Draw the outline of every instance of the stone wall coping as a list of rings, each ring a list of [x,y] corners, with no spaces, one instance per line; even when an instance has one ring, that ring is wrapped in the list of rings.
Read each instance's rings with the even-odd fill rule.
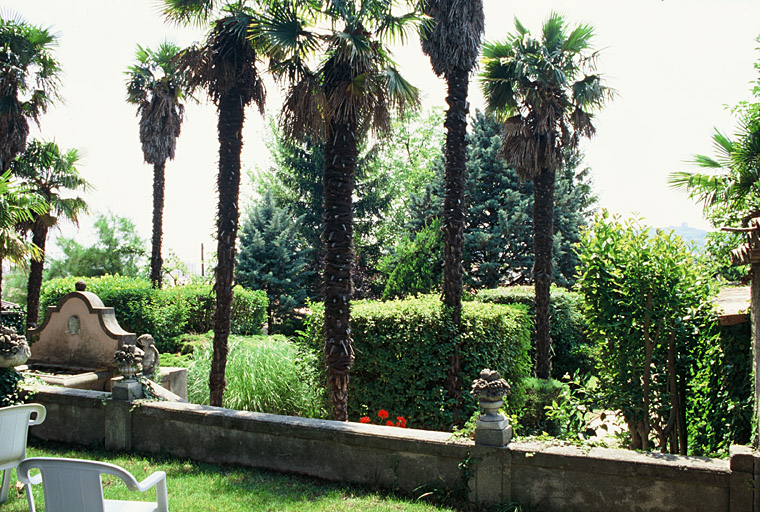
[[[548,468],[572,471],[582,464],[585,471],[622,475],[633,474],[641,476],[673,468],[689,473],[689,477],[699,478],[700,475],[710,479],[730,477],[729,459],[718,459],[703,457],[687,456],[609,448],[595,447],[589,449],[575,446],[561,446],[538,442],[513,442],[507,447],[512,453],[513,464],[519,464],[527,458],[531,458],[531,465],[537,465]]]
[[[264,413],[232,410],[217,407],[175,402],[143,402],[136,414],[141,415],[164,415],[170,412],[178,421],[218,426],[239,430],[288,436],[306,439],[330,439],[344,443],[372,447],[382,447],[391,444],[398,450],[466,458],[467,451],[475,445],[472,441],[453,441],[450,433],[348,422],[276,415]]]

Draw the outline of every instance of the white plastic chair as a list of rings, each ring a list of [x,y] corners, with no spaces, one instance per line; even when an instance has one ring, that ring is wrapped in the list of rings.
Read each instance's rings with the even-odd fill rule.
[[[46,512],[168,512],[168,500],[165,471],[157,471],[139,483],[127,470],[115,465],[96,461],[60,458],[26,458],[17,468],[19,480],[25,484],[30,512],[35,512],[31,485],[43,483]],[[103,496],[101,474],[109,474],[120,478],[130,490],[143,492],[155,486],[157,502],[105,500]],[[30,469],[39,468],[40,474],[30,475]]]
[[[26,456],[26,451],[28,427],[42,423],[46,416],[46,408],[40,404],[24,404],[0,408],[0,468],[3,472],[2,482],[0,486],[0,503],[5,502],[8,498],[11,470],[16,467]],[[32,414],[35,418],[31,419]]]

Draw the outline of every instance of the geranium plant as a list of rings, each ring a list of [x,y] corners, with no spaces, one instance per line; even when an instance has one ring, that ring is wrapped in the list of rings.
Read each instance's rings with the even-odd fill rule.
[[[378,411],[377,415],[380,420],[377,424],[389,426],[393,426],[401,428],[406,428],[407,421],[404,417],[400,416],[395,417],[398,420],[394,423],[392,420],[388,419],[390,415],[387,410],[382,409]],[[374,424],[369,416],[364,416],[360,418],[360,423],[370,424]]]

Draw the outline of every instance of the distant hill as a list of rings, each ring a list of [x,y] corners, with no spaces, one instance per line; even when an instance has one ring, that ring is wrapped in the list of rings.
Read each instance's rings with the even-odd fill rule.
[[[661,228],[666,231],[672,231],[686,241],[696,243],[700,248],[705,246],[705,238],[707,231],[693,227],[689,227],[687,223],[683,222],[680,226],[668,226]]]

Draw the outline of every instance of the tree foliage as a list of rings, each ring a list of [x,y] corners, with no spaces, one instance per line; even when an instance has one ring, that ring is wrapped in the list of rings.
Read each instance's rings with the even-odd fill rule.
[[[584,297],[584,310],[589,323],[590,336],[600,344],[601,356],[598,361],[598,370],[607,407],[622,411],[631,436],[631,448],[645,450],[655,447],[665,451],[684,454],[688,452],[686,411],[690,390],[690,378],[709,343],[711,316],[711,289],[709,274],[682,240],[671,233],[659,231],[653,234],[636,220],[622,221],[603,212],[582,240],[579,251],[582,267],[577,286]]]
[[[546,379],[551,375],[550,305],[550,289],[553,273],[552,263],[554,224],[554,191],[557,171],[564,165],[566,152],[577,148],[580,138],[594,135],[591,110],[601,107],[611,94],[594,68],[595,57],[591,45],[593,27],[581,24],[571,30],[562,16],[552,13],[542,26],[540,37],[535,37],[515,18],[515,30],[504,42],[486,43],[483,50],[484,64],[481,81],[489,112],[499,116],[504,125],[502,153],[508,164],[524,179],[532,179],[534,186],[533,231],[534,235],[534,255],[533,276],[536,292],[536,319],[537,345],[536,376]]]
[[[141,277],[145,271],[144,265],[146,252],[144,240],[140,238],[132,221],[127,218],[110,214],[99,214],[94,224],[97,239],[93,245],[84,246],[74,237],[59,237],[56,242],[63,255],[59,258],[52,258],[46,274],[47,279],[70,276],[79,276],[88,277],[108,275],[119,275],[127,277]]]
[[[270,333],[277,331],[294,318],[294,309],[304,306],[307,296],[305,283],[309,276],[303,243],[298,231],[301,218],[294,218],[289,210],[277,206],[272,193],[266,193],[262,199],[253,205],[242,224],[239,243],[241,247],[237,257],[236,281],[246,288],[265,291],[269,300],[267,312]]]

